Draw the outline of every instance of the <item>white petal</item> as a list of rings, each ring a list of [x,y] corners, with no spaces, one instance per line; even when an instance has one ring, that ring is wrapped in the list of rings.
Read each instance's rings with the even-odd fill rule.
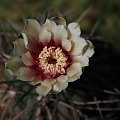
[[[68,79],[68,76],[66,75],[62,75],[57,78],[57,82],[61,83],[65,83]]]
[[[46,44],[50,41],[51,37],[51,33],[47,31],[47,30],[43,28],[44,29],[41,29],[39,36],[40,41],[44,44]]]
[[[80,55],[82,56],[74,56],[73,59],[74,62],[79,62],[81,65],[81,67],[84,67],[89,65],[89,58],[88,57],[84,55],[85,56]]]
[[[21,67],[18,71],[18,79],[25,81],[31,81],[34,77],[35,75],[33,70],[27,67]]]
[[[43,27],[52,32],[56,27],[57,26],[55,22],[52,20],[46,19],[45,24],[44,22]]]
[[[36,89],[36,91],[37,93],[42,95],[45,96],[48,94],[51,89],[51,86],[48,87],[44,86],[40,85],[42,86],[38,86]]]
[[[19,57],[13,57],[9,59],[8,59],[5,64],[5,68],[8,69],[10,69],[13,73],[15,76],[17,72],[20,67],[24,67],[25,66],[21,58]]]
[[[56,91],[60,92],[65,89],[68,85],[68,82],[62,83],[56,82],[53,87],[53,90]]]
[[[28,39],[25,33],[22,33],[22,34],[24,41],[25,47],[27,48],[28,43]]]
[[[41,83],[42,86],[47,86],[45,87],[50,86],[55,83],[56,80],[54,79],[45,79],[47,80],[43,80]]]
[[[39,22],[34,19],[28,19],[27,24],[26,22],[25,32],[26,34],[34,38],[39,38],[38,37],[40,29],[40,25]],[[36,39],[36,40],[37,40],[38,39]]]
[[[52,20],[58,25],[64,25],[66,28],[66,20],[64,18],[60,17],[52,17],[51,20]]]
[[[55,30],[57,26],[55,22],[51,20],[47,19],[45,23],[44,22],[43,27],[49,31],[51,31],[53,33]]]
[[[42,77],[40,76],[36,76],[33,78],[32,79],[30,82],[31,85],[36,85],[41,83],[42,81]]]
[[[91,41],[87,40],[89,46],[84,55],[88,57],[91,57],[94,53],[94,47]]]
[[[29,40],[25,33],[22,33],[22,34],[24,41],[25,47],[27,50],[34,51],[39,51],[41,49],[39,45],[40,45],[40,42],[35,40],[34,38],[29,37]]]
[[[76,74],[82,70],[81,67],[80,63],[73,63],[67,70],[67,75],[70,77]]]
[[[73,36],[71,39],[72,43],[72,49],[71,54],[74,55],[78,55],[82,54],[82,51],[83,49],[87,44],[86,40],[82,38],[77,36]]]
[[[34,38],[29,38],[29,40],[25,33],[22,33],[22,34],[24,41],[25,47],[27,50],[34,51],[39,51],[41,49],[39,47],[41,46],[39,46],[40,42],[35,40]]]
[[[62,46],[66,51],[70,51],[72,46],[72,44],[70,40],[64,39],[62,42]]]
[[[14,79],[14,75],[15,76],[11,70],[9,69],[4,69],[2,72],[2,74],[4,74],[5,79],[9,80]],[[1,80],[1,79],[0,78],[0,80]]]
[[[68,34],[67,36],[67,32],[64,26],[62,25],[58,25],[55,30],[53,34],[54,34],[54,38],[55,40],[59,39],[63,39],[67,38]]]
[[[24,64],[28,66],[34,65],[35,62],[29,51],[23,55],[22,58]]]
[[[73,82],[80,78],[81,74],[82,76],[82,71],[78,73],[73,76],[72,76],[68,78],[68,82]]]
[[[19,38],[14,42],[13,41],[14,47],[14,52],[19,55],[21,56],[23,54],[27,51],[25,47],[24,40],[25,39]]]
[[[29,41],[25,33],[22,33],[22,34],[24,41],[25,47],[27,50],[37,52],[35,51],[39,52],[41,48],[40,49],[40,45],[43,44],[38,41],[36,41],[32,38],[29,38]]]
[[[74,22],[73,22],[69,24],[68,23],[68,28],[71,33],[71,34],[79,36],[81,34],[80,25],[78,23]]]
[[[14,75],[12,71],[9,69],[5,69],[5,71],[4,69],[5,73],[10,74],[8,75],[13,76]]]

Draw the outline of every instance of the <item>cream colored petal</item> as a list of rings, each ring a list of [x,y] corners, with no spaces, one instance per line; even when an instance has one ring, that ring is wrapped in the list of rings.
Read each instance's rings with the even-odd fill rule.
[[[15,75],[13,73],[10,69],[4,69],[3,71],[5,79],[9,80],[13,79]]]
[[[23,62],[26,66],[30,66],[35,64],[35,62],[29,51],[25,53],[22,57]]]
[[[53,90],[59,92],[60,92],[65,89],[68,85],[68,82],[61,83],[57,82],[56,82],[53,87]]]
[[[29,82],[31,83],[29,84],[33,85],[37,85],[41,83],[43,81],[39,80],[40,81],[37,80],[36,82],[36,79]]]
[[[5,69],[5,72],[9,74],[10,75],[14,75],[12,71],[9,69]]]
[[[72,76],[68,78],[68,82],[73,82],[80,78],[81,74],[82,76],[82,71],[78,73],[73,76]]]
[[[72,43],[72,49],[71,54],[74,55],[81,55],[82,53],[83,48],[87,45],[87,44],[86,40],[82,38],[77,36],[73,36],[71,39]]]
[[[41,84],[43,86],[47,86],[45,87],[50,86],[55,83],[56,80],[54,79],[46,79],[42,81]]]
[[[25,27],[25,30],[24,30],[27,35],[33,37],[33,38],[38,38],[39,36],[38,37],[40,30],[40,26],[39,22],[34,19],[28,19]],[[36,39],[36,40],[37,40],[38,39]]]
[[[61,83],[65,83],[68,79],[68,76],[66,75],[62,75],[57,78],[57,82]]]
[[[47,31],[47,30],[43,28],[40,32],[39,37],[40,41],[45,45],[50,41],[51,37],[51,33]]]
[[[58,25],[64,25],[65,28],[66,26],[66,20],[64,18],[60,17],[52,17],[51,20],[56,21],[54,22]]]
[[[47,19],[46,20],[46,21],[43,25],[42,27],[49,31],[53,33],[55,30],[57,26],[55,22],[51,20]]]
[[[84,67],[89,65],[89,58],[86,56],[81,56],[83,55],[79,56],[74,56],[73,59],[74,62],[79,62],[81,65],[81,67]]]
[[[67,75],[70,77],[76,74],[82,70],[80,63],[73,63],[67,70]]]
[[[38,86],[36,89],[36,91],[37,93],[42,95],[45,96],[50,92],[51,88],[51,86],[47,87],[45,86],[40,85],[42,86]]]
[[[25,81],[31,81],[35,76],[35,74],[33,70],[27,67],[21,67],[18,71],[18,79]]]
[[[42,82],[42,78],[39,74],[39,76],[36,76],[33,78],[32,79],[30,82],[31,85],[36,85],[41,83]]]
[[[20,67],[24,67],[25,66],[21,58],[19,57],[13,57],[8,60],[7,61],[5,64],[5,68],[8,69],[9,69],[14,73],[12,74],[16,75],[16,73]]]
[[[35,39],[31,37],[27,38],[29,37],[24,33],[22,33],[22,34],[24,41],[25,47],[27,50],[34,51],[39,51],[40,50],[40,46],[39,45],[43,43],[40,42],[35,40]]]
[[[70,51],[72,46],[72,44],[70,40],[65,39],[63,40],[62,41],[62,46],[66,51]]]
[[[84,56],[91,57],[94,53],[94,47],[91,41],[87,40],[88,44],[88,47],[85,53],[84,52]]]
[[[28,39],[25,33],[22,33],[23,38],[25,47],[26,49],[28,44]]]
[[[22,38],[18,38],[14,43],[13,41],[14,47],[14,53],[21,56],[23,54],[27,51],[25,47],[24,40]]]
[[[55,40],[60,39],[66,39],[68,35],[66,30],[64,26],[62,25],[58,25],[55,30],[53,34],[54,34],[54,38]]]
[[[80,25],[78,23],[74,22],[73,22],[69,24],[68,23],[68,28],[71,33],[71,34],[79,36],[81,34]]]
[[[27,50],[37,52],[35,51],[39,52],[41,48],[40,47],[40,46],[42,43],[38,41],[33,40],[35,39],[29,38],[29,41],[25,33],[22,33],[22,34],[24,41],[25,47]]]

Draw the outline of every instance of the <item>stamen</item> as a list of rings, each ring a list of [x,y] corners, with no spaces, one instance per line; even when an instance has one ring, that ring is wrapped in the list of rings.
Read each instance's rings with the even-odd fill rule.
[[[49,74],[50,76],[54,77],[58,74],[63,74],[65,73],[65,69],[67,65],[67,57],[59,46],[58,48],[52,46],[48,48],[49,47],[45,46],[39,55],[38,60],[39,58],[39,67],[43,70],[45,74]]]

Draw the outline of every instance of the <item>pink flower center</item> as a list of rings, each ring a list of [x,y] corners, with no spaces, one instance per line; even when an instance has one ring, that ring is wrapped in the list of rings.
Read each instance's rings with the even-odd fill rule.
[[[47,78],[51,77],[55,77],[57,75],[65,74],[65,70],[67,66],[67,62],[68,58],[60,47],[57,47],[57,48],[53,46],[49,47],[45,46],[39,55],[38,60],[39,58],[39,66],[42,70],[45,76],[46,75],[49,77]]]

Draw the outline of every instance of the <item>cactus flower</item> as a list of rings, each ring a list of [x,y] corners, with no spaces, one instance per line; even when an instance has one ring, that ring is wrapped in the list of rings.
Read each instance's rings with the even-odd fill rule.
[[[8,70],[12,73],[10,74],[15,74],[18,78],[19,79],[28,82],[33,85],[36,85],[36,92],[45,96],[51,91],[60,92],[65,89],[67,88],[69,82],[72,82],[78,79],[79,79],[82,74],[82,70],[84,67],[89,65],[89,58],[93,55],[94,51],[94,49],[93,44],[88,40],[83,39],[85,38],[80,37],[81,32],[79,24],[75,22],[73,22],[67,25],[65,20],[63,19],[65,18],[54,18],[50,19],[46,19],[45,23],[41,25],[40,24],[37,20],[33,19],[28,19],[26,23],[25,27],[22,33],[22,38],[18,38],[14,43],[14,53],[18,58],[19,63],[16,62],[17,64],[17,69],[14,68],[10,69],[8,66]],[[9,59],[7,63],[6,61],[6,68],[7,68],[9,61]],[[14,63],[13,65],[15,65],[15,62]]]

